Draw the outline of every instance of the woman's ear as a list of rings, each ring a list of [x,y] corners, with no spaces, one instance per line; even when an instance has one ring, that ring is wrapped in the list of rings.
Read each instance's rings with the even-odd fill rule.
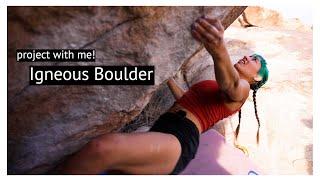
[[[256,81],[261,81],[262,80],[262,76],[260,76],[259,74],[255,76],[254,79]]]

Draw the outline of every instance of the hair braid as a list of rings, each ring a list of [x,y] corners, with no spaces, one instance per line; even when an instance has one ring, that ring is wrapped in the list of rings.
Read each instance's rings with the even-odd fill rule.
[[[255,113],[256,119],[258,123],[258,128],[256,138],[257,143],[259,144],[259,134],[260,124],[260,120],[258,116],[256,99],[256,94],[257,90],[254,90],[253,93],[253,98]]]
[[[236,138],[237,139],[239,132],[241,120],[241,108],[238,113],[239,120],[238,118],[238,123],[235,134]]]

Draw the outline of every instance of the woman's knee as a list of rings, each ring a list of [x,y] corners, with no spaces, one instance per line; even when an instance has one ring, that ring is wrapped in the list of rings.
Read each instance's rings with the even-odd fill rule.
[[[121,146],[123,146],[124,140],[124,136],[118,133],[111,133],[109,134],[103,135],[95,139],[94,139],[87,144],[87,149],[90,153],[90,154],[103,158],[104,156],[108,156],[109,158],[113,155],[121,150]]]

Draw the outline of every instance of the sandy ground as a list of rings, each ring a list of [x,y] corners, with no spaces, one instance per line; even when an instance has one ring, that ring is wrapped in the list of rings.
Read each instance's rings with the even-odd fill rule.
[[[303,31],[281,30],[277,28],[265,28],[253,27],[244,29],[239,27],[231,26],[225,33],[225,38],[227,42],[231,57],[235,61],[245,54],[257,52],[264,56],[267,60],[270,73],[269,82],[257,94],[257,103],[259,116],[261,120],[260,139],[260,143],[257,147],[255,137],[257,128],[257,124],[254,113],[254,110],[251,93],[249,98],[242,108],[242,122],[238,142],[248,148],[250,158],[267,174],[312,174],[312,168],[313,162],[312,157],[313,147],[312,130],[313,132],[312,87],[312,31]],[[238,120],[238,114],[223,121],[215,127],[225,134],[228,143],[233,144],[233,132],[236,128]]]

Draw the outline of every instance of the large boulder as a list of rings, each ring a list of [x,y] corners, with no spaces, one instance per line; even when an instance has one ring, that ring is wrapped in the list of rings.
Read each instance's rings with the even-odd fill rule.
[[[173,100],[168,93],[164,86],[166,80],[176,74],[196,54],[204,48],[192,38],[190,32],[190,26],[196,18],[204,14],[220,18],[226,28],[241,14],[245,7],[8,7],[8,174],[44,173],[52,168],[66,156],[78,150],[91,139],[104,133],[119,131],[127,123],[137,117],[149,102],[154,100],[156,95],[166,101],[168,107]],[[84,63],[68,63],[68,65],[151,65],[155,66],[155,86],[29,86],[29,65],[40,65],[39,63],[17,63],[15,57],[16,49],[34,49],[39,48],[44,49],[81,48],[96,49],[96,62]],[[41,65],[65,65],[65,63],[49,62]]]
[[[246,8],[242,15],[238,18],[238,21],[242,27],[253,27],[255,26],[263,28],[273,28],[290,30],[297,31],[310,31],[311,27],[307,25],[303,24],[303,22],[297,18],[289,18],[285,16],[284,16],[280,13],[278,11],[262,7],[256,6],[251,6],[247,8]],[[239,26],[238,22],[233,24],[238,24]]]

